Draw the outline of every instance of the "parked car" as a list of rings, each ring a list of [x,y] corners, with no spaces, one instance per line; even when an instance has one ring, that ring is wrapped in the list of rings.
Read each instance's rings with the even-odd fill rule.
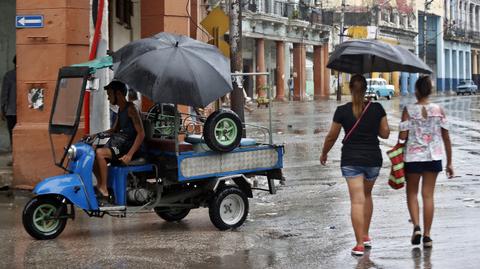
[[[456,89],[457,96],[458,95],[462,94],[463,95],[468,93],[469,94],[476,94],[478,87],[473,80],[469,79],[465,79],[467,80],[463,80],[462,79]]]
[[[387,84],[386,80],[382,78],[374,78],[372,79],[367,79],[367,90],[365,96],[367,98],[374,98],[372,99],[377,100],[381,97],[386,97],[389,101],[394,95],[394,86],[392,85]]]

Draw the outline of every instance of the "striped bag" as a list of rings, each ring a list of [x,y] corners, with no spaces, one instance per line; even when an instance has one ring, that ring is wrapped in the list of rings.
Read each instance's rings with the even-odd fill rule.
[[[394,189],[399,189],[403,187],[405,182],[404,159],[404,150],[405,148],[403,143],[398,143],[393,148],[387,151],[387,155],[390,159],[392,163],[391,173],[389,177],[388,184]]]

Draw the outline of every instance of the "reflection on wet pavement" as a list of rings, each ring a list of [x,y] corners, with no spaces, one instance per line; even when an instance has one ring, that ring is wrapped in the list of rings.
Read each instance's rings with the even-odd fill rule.
[[[373,248],[360,258],[352,257],[349,252],[355,243],[349,215],[350,207],[346,185],[339,172],[340,144],[336,145],[329,156],[328,166],[321,167],[318,160],[321,144],[329,128],[337,101],[274,103],[272,110],[274,142],[285,144],[285,166],[284,173],[288,184],[280,187],[276,196],[260,192],[250,201],[250,213],[245,224],[236,230],[223,232],[216,230],[210,222],[207,209],[193,210],[184,221],[177,223],[166,223],[153,214],[130,215],[124,219],[106,217],[102,219],[89,218],[78,209],[75,221],[69,221],[64,232],[58,239],[50,241],[36,241],[30,238],[23,229],[21,222],[22,209],[28,198],[26,193],[15,193],[14,198],[0,194],[0,250],[1,255],[0,268],[243,268],[478,268],[480,243],[478,228],[480,221],[480,173],[475,166],[479,164],[480,140],[480,96],[449,97],[440,96],[433,99],[443,105],[449,117],[454,148],[454,161],[457,177],[449,181],[442,172],[438,179],[436,195],[436,212],[432,234],[434,249],[412,248],[410,244],[411,226],[406,205],[404,190],[393,191],[385,184],[390,167],[384,155],[384,167],[373,192],[375,208],[372,225]],[[400,114],[404,105],[415,101],[411,97],[379,101],[386,109],[393,132],[389,139],[380,141],[383,152],[395,144]],[[247,115],[247,123],[268,126],[268,109],[257,109]],[[261,137],[266,134],[250,131],[249,135]]]

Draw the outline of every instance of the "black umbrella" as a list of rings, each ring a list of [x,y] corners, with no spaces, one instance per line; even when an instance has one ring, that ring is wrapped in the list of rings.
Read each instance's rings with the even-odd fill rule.
[[[157,103],[170,103],[187,105],[195,107],[203,107],[232,91],[231,77],[229,60],[214,46],[183,36],[166,33],[160,33],[152,37],[131,42],[113,54],[113,67],[115,74],[115,79],[122,81]]]
[[[352,40],[339,44],[332,53],[329,60],[327,67],[341,72],[361,74],[375,72],[387,72],[400,71],[414,73],[424,73],[429,74],[433,72],[421,59],[408,50],[400,46],[391,45],[377,40]]]

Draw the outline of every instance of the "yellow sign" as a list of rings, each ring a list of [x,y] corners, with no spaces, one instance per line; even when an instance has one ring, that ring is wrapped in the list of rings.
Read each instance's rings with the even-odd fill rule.
[[[212,35],[213,39],[208,42],[208,43],[213,45],[217,47],[227,58],[230,54],[230,48],[228,43],[224,41],[223,37],[225,33],[229,30],[229,18],[220,7],[217,7],[212,10],[200,24]]]
[[[216,40],[214,39],[211,40],[207,42],[217,47],[223,54],[226,58],[230,57],[230,47],[228,43],[223,40],[218,40],[218,43],[214,41]]]
[[[202,20],[200,24],[213,36],[214,34],[214,28],[218,26],[218,32],[219,36],[223,36],[229,29],[229,18],[225,13],[220,7],[216,7]]]

